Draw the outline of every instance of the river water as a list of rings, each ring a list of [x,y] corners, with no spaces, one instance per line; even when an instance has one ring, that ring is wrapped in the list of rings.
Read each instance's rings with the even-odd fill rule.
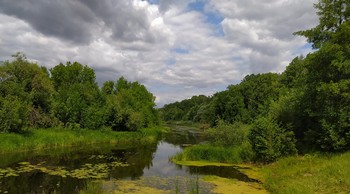
[[[174,131],[162,138],[156,143],[148,145],[131,145],[122,147],[118,146],[104,145],[91,145],[87,147],[71,148],[67,148],[55,150],[48,150],[38,153],[18,153],[14,154],[0,155],[0,193],[13,193],[17,194],[28,193],[78,193],[88,185],[91,181],[98,180],[110,181],[117,180],[131,180],[150,179],[156,180],[174,178],[172,180],[184,177],[197,177],[203,175],[215,175],[221,177],[236,179],[247,182],[255,181],[240,172],[233,167],[219,167],[215,166],[197,167],[190,167],[177,165],[171,162],[169,158],[179,152],[186,146],[203,142],[204,140],[203,136],[195,130],[172,127]],[[169,189],[175,188],[174,183],[168,183]]]

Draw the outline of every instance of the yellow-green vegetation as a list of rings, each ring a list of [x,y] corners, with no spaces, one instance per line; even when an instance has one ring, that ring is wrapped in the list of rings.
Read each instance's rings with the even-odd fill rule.
[[[253,182],[248,183],[232,179],[217,177],[219,176],[204,176],[199,178],[189,177],[172,177],[168,178],[152,177],[142,178],[138,180],[124,180],[106,181],[90,182],[84,190],[80,192],[81,194],[86,193],[112,193],[117,194],[121,193],[146,194],[154,194],[191,193],[206,193],[229,194],[235,193],[254,194],[267,194],[268,192],[263,188],[261,184]]]
[[[71,130],[59,128],[47,129],[38,129],[26,131],[25,133],[19,134],[12,134],[6,133],[0,134],[0,153],[19,152],[24,151],[46,149],[57,148],[62,147],[75,146],[99,143],[124,144],[133,144],[148,143],[157,141],[158,136],[169,129],[165,127],[154,127],[152,128],[148,128],[135,132],[117,132],[109,130],[86,130],[82,129],[76,130]]]
[[[235,179],[224,178],[216,176],[204,176],[201,180],[209,183],[214,185],[212,192],[215,193],[229,194],[230,193],[258,193],[256,194],[263,193],[267,193],[263,186],[260,182],[246,182]],[[248,176],[249,178],[257,180],[261,180],[261,172],[260,168],[254,165],[250,164],[240,164],[240,165],[225,163],[212,162],[198,161],[174,161],[176,164],[188,166],[204,167],[205,166],[231,166]]]
[[[284,158],[272,164],[264,167],[263,171],[264,175],[264,185],[266,189],[272,193],[279,193],[283,194],[300,193],[306,194],[317,193],[331,194],[336,193],[350,193],[350,152],[340,154],[326,154],[316,155],[318,154]]]
[[[45,163],[33,164],[28,163],[30,162],[21,162],[17,168],[10,168],[0,169],[0,179],[13,176],[20,176],[21,173],[36,171],[39,171],[50,175],[59,176],[64,178],[67,177],[71,177],[81,179],[96,179],[107,178],[109,170],[118,167],[125,167],[130,165],[125,163],[119,162],[102,163],[94,164],[85,164],[80,167],[75,169],[69,170],[64,167],[58,166],[45,166]]]
[[[139,179],[135,180],[116,180],[106,181],[106,180],[90,182],[87,185],[85,189],[80,192],[81,194],[86,193],[92,194],[93,193],[112,193],[117,194],[121,193],[144,194],[166,194],[187,193],[191,194],[200,193],[211,193],[214,188],[214,184],[205,181],[198,177],[170,177],[164,178],[166,177],[149,176],[151,177],[143,177]]]
[[[253,194],[267,194],[268,192],[263,188],[261,184],[254,182],[249,182],[249,183],[232,179],[223,178],[215,176],[205,176],[202,180],[215,185],[213,190],[212,191],[213,193],[228,194],[236,193]]]

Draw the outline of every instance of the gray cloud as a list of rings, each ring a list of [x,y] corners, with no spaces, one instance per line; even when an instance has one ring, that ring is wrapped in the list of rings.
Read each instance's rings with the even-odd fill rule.
[[[36,30],[46,35],[62,38],[78,43],[84,43],[90,41],[92,34],[93,23],[97,20],[89,9],[76,1],[56,0],[51,1],[43,0],[2,0],[0,3],[0,11],[6,14],[17,17],[29,23]]]
[[[103,21],[106,26],[112,31],[112,37],[116,39],[125,41],[130,42],[139,40],[147,42],[154,42],[155,38],[150,32],[149,34],[150,22],[148,16],[144,9],[135,9],[134,3],[131,1],[124,1],[104,0],[100,1],[92,0],[79,0],[80,4],[85,4],[97,17]]]
[[[8,15],[14,16],[27,22],[35,29],[43,34],[60,38],[71,41],[75,43],[90,43],[94,36],[100,36],[101,30],[110,32],[111,38],[118,40],[129,42],[137,41],[154,42],[157,34],[150,33],[150,20],[145,10],[137,7],[133,1],[125,1],[103,0],[98,1],[92,0],[55,0],[51,1],[43,0],[4,0],[0,2],[0,11]],[[142,6],[141,2],[138,6]]]

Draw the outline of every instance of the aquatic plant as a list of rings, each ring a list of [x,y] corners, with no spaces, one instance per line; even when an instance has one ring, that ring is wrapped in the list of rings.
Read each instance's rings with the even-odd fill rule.
[[[28,162],[20,162],[18,167],[14,168],[9,168],[0,169],[0,179],[12,176],[21,176],[19,174],[34,171],[39,171],[51,175],[56,176],[60,176],[64,178],[69,176],[70,177],[81,179],[100,179],[107,178],[110,170],[116,167],[125,167],[130,165],[128,164],[116,161],[108,163],[89,164],[85,164],[78,168],[69,170],[64,167],[58,166],[43,166],[44,163],[40,163],[35,165],[31,164]]]

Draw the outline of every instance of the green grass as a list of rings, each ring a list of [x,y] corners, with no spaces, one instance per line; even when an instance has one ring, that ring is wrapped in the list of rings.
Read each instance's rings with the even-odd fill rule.
[[[272,193],[290,194],[299,193],[307,194],[310,193],[322,193],[326,194],[341,193],[350,193],[350,152],[346,153],[340,154],[321,154],[309,155],[294,157],[283,158],[272,164],[263,167],[264,183],[265,188]]]
[[[102,131],[81,129],[77,130],[71,130],[58,128],[48,129],[35,129],[29,130],[21,134],[5,134],[7,133],[0,134],[0,153],[21,152],[23,151],[36,150],[64,147],[75,146],[99,143],[124,144],[144,143],[151,142],[155,142],[160,134],[167,129],[163,127],[154,127],[150,128],[144,129],[138,132],[116,132],[108,130],[100,130]]]
[[[244,146],[238,147],[239,146],[233,147],[227,147],[207,145],[194,145],[196,146],[189,147],[183,150],[183,152],[176,154],[178,155],[173,156],[173,160],[178,161],[208,161],[212,162],[233,163],[240,163],[250,161],[253,157],[252,151],[248,151],[249,148],[244,149]]]
[[[103,192],[102,183],[95,181],[89,181],[91,182],[87,182],[86,185],[85,189],[81,190],[80,192],[79,190],[79,194],[100,194],[105,192]]]

